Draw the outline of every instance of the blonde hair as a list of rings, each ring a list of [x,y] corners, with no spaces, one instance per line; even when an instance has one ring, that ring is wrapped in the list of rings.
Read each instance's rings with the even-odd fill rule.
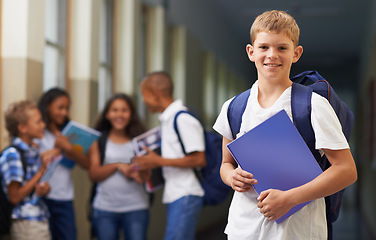
[[[299,40],[300,30],[296,22],[292,16],[287,13],[283,11],[271,10],[273,11],[268,11],[256,17],[256,18],[251,27],[250,32],[251,43],[253,44],[255,40],[257,33],[262,32],[271,32],[273,31],[279,33],[283,33],[293,41],[295,47],[299,45]]]
[[[33,102],[28,100],[23,100],[10,104],[5,113],[5,121],[6,129],[8,130],[10,137],[17,137],[19,134],[18,129],[18,125],[21,124],[26,124],[29,118],[28,111],[32,109],[37,109],[37,105]]]

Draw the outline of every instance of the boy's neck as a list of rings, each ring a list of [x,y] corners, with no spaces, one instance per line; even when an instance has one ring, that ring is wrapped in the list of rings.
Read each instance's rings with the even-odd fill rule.
[[[285,78],[280,80],[274,79],[276,80],[271,80],[259,79],[258,84],[258,101],[261,107],[266,108],[271,107],[278,99],[284,91],[292,85],[292,83],[290,79],[289,78]]]
[[[161,111],[160,111],[161,113],[165,111],[174,101],[174,99],[170,98],[164,98],[166,99],[162,99],[161,102]]]
[[[24,142],[30,146],[31,144],[32,146],[32,142],[33,138],[28,137],[30,136],[20,134],[18,137]]]

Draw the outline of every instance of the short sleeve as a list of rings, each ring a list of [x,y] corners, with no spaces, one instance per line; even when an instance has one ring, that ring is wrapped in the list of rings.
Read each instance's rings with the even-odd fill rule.
[[[1,171],[6,185],[9,185],[12,181],[19,182],[23,182],[24,176],[24,172],[21,159],[21,155],[19,154],[15,148],[9,148],[5,150],[4,151],[1,158]]]
[[[233,99],[232,97],[231,99],[227,100],[223,105],[219,115],[218,116],[214,125],[213,124],[213,129],[223,136],[224,137],[230,140],[234,140],[232,134],[231,128],[230,128],[228,120],[227,115],[228,108],[230,103]]]
[[[177,124],[178,130],[184,146],[186,153],[190,153],[198,151],[200,152],[205,151],[205,143],[204,130],[201,123],[195,118],[189,114],[180,114],[177,119]]]
[[[349,147],[348,143],[342,131],[341,125],[333,109],[328,101],[320,95],[313,93],[312,98],[312,109],[311,120],[313,129],[314,129],[316,141],[316,149],[329,149],[333,150],[348,149]]]

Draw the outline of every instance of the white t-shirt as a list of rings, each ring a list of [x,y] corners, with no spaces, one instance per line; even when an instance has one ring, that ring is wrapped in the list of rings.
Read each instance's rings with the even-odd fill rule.
[[[268,220],[261,214],[257,205],[258,201],[256,199],[258,195],[253,189],[245,193],[235,192],[231,204],[229,211],[228,222],[225,232],[230,240],[262,240],[280,240],[327,239],[327,229],[324,198],[316,199],[291,216],[280,224]],[[333,150],[348,149],[349,146],[342,132],[340,124],[336,116],[334,111],[326,99],[313,92],[311,103],[312,105],[311,123],[315,133],[316,141],[316,149],[320,149],[324,148]],[[258,102],[258,86],[257,81],[252,86],[247,105],[242,117],[242,122],[239,133],[237,137],[242,135],[280,111],[284,108],[292,122],[291,101],[291,87],[287,88],[281,95],[277,101],[270,107],[265,109],[260,106]],[[223,136],[230,140],[233,140],[232,134],[230,128],[227,118],[227,109],[232,99],[225,102],[213,128]]]
[[[67,168],[60,164],[59,163],[48,181],[48,182],[51,187],[50,191],[46,198],[56,200],[69,201],[74,199],[74,190],[72,178],[71,173],[71,169]],[[44,135],[40,142],[40,152],[43,153],[43,152],[54,148],[56,138],[55,135],[46,129],[44,132]]]
[[[199,196],[204,196],[204,191],[192,168],[183,168],[167,166],[162,167],[163,176],[165,180],[165,184],[162,202],[165,203],[170,203],[184,196],[190,195]],[[161,149],[162,157],[171,159],[182,158],[185,156],[173,126],[174,117],[178,111],[187,110],[182,104],[181,100],[176,100],[166,108],[164,112],[159,117],[161,125]],[[198,151],[205,151],[205,142],[203,130],[201,123],[195,118],[188,114],[181,114],[177,119],[178,130],[187,153]]]
[[[149,205],[149,199],[144,187],[144,185],[128,179],[120,172],[116,171],[116,172],[104,180],[98,183],[96,194],[94,198],[93,205],[94,208],[106,211],[117,212],[127,212],[139,210],[148,209]],[[130,163],[134,155],[133,146],[131,142],[120,144],[114,143],[108,139],[106,145],[104,164],[119,163],[117,162]]]

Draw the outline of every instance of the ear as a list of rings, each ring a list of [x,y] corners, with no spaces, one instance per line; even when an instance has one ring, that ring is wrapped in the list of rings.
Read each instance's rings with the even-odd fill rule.
[[[293,59],[293,61],[291,62],[295,63],[299,60],[303,52],[303,47],[301,46],[297,46],[295,49]]]
[[[247,54],[249,59],[251,60],[249,61],[255,62],[254,55],[254,48],[251,44],[247,44],[246,49]]]
[[[27,133],[27,128],[26,124],[19,123],[17,127],[18,131],[20,134],[24,134]]]

